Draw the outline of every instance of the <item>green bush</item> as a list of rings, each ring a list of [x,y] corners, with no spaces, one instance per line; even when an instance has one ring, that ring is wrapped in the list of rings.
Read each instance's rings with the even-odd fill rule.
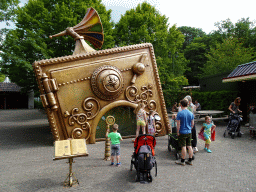
[[[34,108],[37,109],[43,109],[43,106],[41,100],[39,101],[34,100]]]
[[[167,109],[169,109],[169,111],[174,103],[174,102],[178,102],[182,99],[187,95],[189,95],[193,98],[193,103],[196,99],[201,104],[202,110],[219,110],[224,111],[227,115],[228,111],[228,108],[231,102],[238,96],[238,92],[234,91],[220,91],[210,92],[190,91],[183,91],[185,90],[179,91],[173,91],[165,90],[163,91]]]

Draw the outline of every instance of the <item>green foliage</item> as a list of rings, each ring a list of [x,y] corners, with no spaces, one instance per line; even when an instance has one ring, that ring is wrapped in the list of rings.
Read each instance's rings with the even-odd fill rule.
[[[0,74],[0,82],[3,82],[5,79],[5,75],[1,73]]]
[[[2,59],[1,63],[2,67],[2,72],[9,75],[10,79],[26,90],[34,89],[36,91],[37,87],[32,68],[32,63],[37,60],[48,58],[58,57],[67,55],[71,55],[74,49],[75,43],[72,37],[60,37],[52,39],[48,38],[51,35],[56,34],[64,30],[68,27],[74,26],[82,20],[86,12],[88,7],[94,7],[99,14],[102,22],[105,33],[104,40],[105,40],[103,48],[110,48],[114,46],[114,42],[112,34],[113,23],[111,21],[110,15],[111,11],[106,11],[105,7],[101,2],[101,0],[78,0],[74,1],[68,0],[58,0],[54,1],[50,0],[30,0],[24,7],[20,8],[16,11],[16,26],[17,28],[8,32],[4,41],[1,47],[1,51],[0,55]]]
[[[164,97],[167,108],[171,110],[172,107],[175,102],[179,103],[186,95],[190,95],[191,93],[190,91],[184,90],[163,90]]]
[[[183,49],[187,49],[186,48],[190,43],[192,43],[195,38],[202,37],[206,35],[206,34],[201,28],[197,28],[185,26],[181,26],[183,27],[179,27],[178,30],[182,32],[181,33],[185,36],[185,40],[183,44]]]
[[[217,91],[213,92],[193,92],[192,96],[193,100],[199,100],[197,101],[201,104],[202,110],[219,110],[224,111],[227,115],[228,113],[228,107],[229,107],[231,102],[233,102],[234,101],[230,98],[235,98],[238,96],[238,92],[234,91]]]
[[[34,108],[37,109],[43,109],[43,105],[41,101],[42,100],[38,101],[34,100]]]
[[[16,7],[19,3],[21,1],[17,0],[1,0],[0,3],[0,22],[5,21],[6,21],[6,24],[9,25],[8,20],[13,20],[14,18],[14,12],[16,8]]]
[[[165,90],[163,91],[167,109],[171,109],[172,105],[176,102],[178,102],[183,99],[186,95],[191,95],[192,97],[193,102],[197,99],[200,104],[203,110],[219,110],[224,111],[227,115],[228,113],[228,108],[230,104],[233,100],[232,101],[231,96],[235,98],[236,97],[238,96],[238,92],[234,91],[221,91],[209,92],[189,91],[184,91],[186,90],[179,91],[175,91]]]
[[[145,2],[140,4],[134,9],[128,11],[122,16],[120,20],[116,25],[114,31],[117,46],[121,46],[144,43],[148,42],[153,44],[157,62],[162,85],[163,89],[169,89],[178,88],[183,85],[187,85],[187,79],[182,75],[186,69],[187,61],[184,56],[181,50],[184,41],[184,37],[181,32],[177,29],[176,25],[174,25],[168,29],[168,25],[166,16],[161,14],[152,6]]]
[[[207,63],[201,69],[203,73],[202,76],[207,76],[220,73],[221,72],[231,71],[231,70],[235,69],[238,65],[247,63],[252,61],[253,59],[254,51],[250,48],[246,48],[242,46],[242,42],[240,44],[236,38],[227,38],[229,39],[225,39],[223,43],[220,43],[216,44],[216,48],[211,48],[209,52],[206,56],[208,59]]]
[[[156,56],[167,56],[168,53],[167,50],[166,38],[168,34],[168,22],[167,24],[168,19],[164,14],[163,16],[155,9],[156,8],[145,2],[139,5],[134,9],[126,11],[125,15],[122,15],[120,20],[115,26],[114,32],[115,36],[116,44],[118,46],[137,44],[149,42],[153,44],[155,51]]]

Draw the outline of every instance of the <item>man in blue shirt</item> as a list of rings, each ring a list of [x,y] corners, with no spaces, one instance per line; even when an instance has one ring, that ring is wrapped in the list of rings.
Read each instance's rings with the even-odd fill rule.
[[[181,148],[181,161],[177,161],[176,164],[183,165],[187,164],[192,165],[192,161],[193,153],[191,145],[191,130],[194,125],[194,116],[192,112],[191,112],[187,109],[188,103],[188,101],[184,99],[184,100],[181,101],[181,107],[182,111],[180,111],[177,115],[177,119],[176,117],[177,123],[177,133],[178,137],[179,145]],[[188,161],[185,162],[186,152],[186,148],[188,148],[189,153],[189,157]]]

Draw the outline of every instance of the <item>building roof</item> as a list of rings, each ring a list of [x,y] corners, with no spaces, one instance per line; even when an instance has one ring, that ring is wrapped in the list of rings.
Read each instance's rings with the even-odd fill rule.
[[[17,84],[13,83],[9,83],[1,82],[0,85],[0,92],[20,92],[21,88],[21,86],[20,88]]]
[[[256,61],[254,61],[252,62],[240,65],[227,76],[227,77],[222,79],[222,81],[223,83],[228,82],[240,81],[256,79]]]

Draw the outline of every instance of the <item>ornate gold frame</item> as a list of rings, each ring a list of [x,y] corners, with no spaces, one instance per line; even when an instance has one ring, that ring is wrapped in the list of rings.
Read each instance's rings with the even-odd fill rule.
[[[153,110],[161,117],[161,120],[156,122],[158,135],[165,135],[170,127],[159,76],[153,48],[152,44],[142,44],[91,52],[85,54],[68,56],[61,57],[38,61],[34,62],[33,65],[40,91],[43,104],[46,109],[50,126],[52,130],[55,140],[60,140],[70,138],[85,138],[88,143],[95,143],[95,136],[97,124],[102,116],[109,110],[118,106],[128,106],[136,109],[139,102],[143,102],[146,106],[146,111]]]

